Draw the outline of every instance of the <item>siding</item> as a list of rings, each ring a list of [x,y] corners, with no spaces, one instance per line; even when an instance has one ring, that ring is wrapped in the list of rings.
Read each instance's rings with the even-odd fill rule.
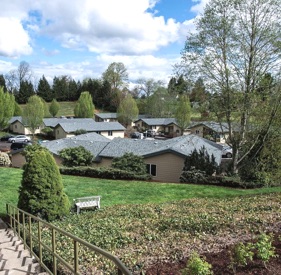
[[[19,121],[18,121],[14,122],[14,123],[10,125],[10,130],[14,133],[26,135],[30,135],[32,134],[30,130],[26,127],[24,127],[24,125]],[[39,128],[35,130],[35,134],[37,134],[41,132],[41,127],[39,127]]]
[[[156,166],[156,176],[152,178],[154,179],[152,180],[163,182],[173,182],[178,183],[182,170],[184,166],[184,158],[171,153],[165,153],[167,154],[163,154],[156,156],[143,159],[146,164],[155,164]],[[101,162],[98,167],[110,167],[112,162],[112,158],[105,158],[103,157]]]
[[[144,159],[145,163],[150,164],[155,164],[156,166],[156,176],[152,178],[154,179],[153,180],[164,182],[179,182],[179,178],[181,174],[182,170],[184,166],[184,158],[174,154],[170,153],[165,153],[167,154],[162,154],[157,156],[146,158]]]

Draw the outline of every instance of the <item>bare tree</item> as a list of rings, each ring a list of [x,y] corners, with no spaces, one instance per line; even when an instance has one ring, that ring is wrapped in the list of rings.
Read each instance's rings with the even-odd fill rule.
[[[148,79],[143,78],[139,78],[137,81],[137,85],[135,86],[134,91],[137,91],[138,95],[145,95],[145,97],[148,97],[152,95],[158,88],[163,87],[164,87],[164,82],[160,80],[157,81],[152,78]]]
[[[13,70],[10,71],[5,77],[7,83],[7,87],[8,91],[14,93],[15,91],[19,91],[20,87],[20,83],[25,80],[26,81],[31,81],[33,74],[30,66],[28,62],[24,61],[21,61],[17,69]]]
[[[207,5],[202,16],[196,23],[197,32],[189,35],[182,53],[182,63],[181,70],[186,70],[197,77],[201,77],[208,88],[213,93],[211,107],[221,122],[227,122],[229,130],[229,143],[233,148],[233,172],[237,173],[240,165],[249,154],[254,155],[253,150],[259,151],[261,147],[256,145],[265,141],[280,106],[280,92],[279,85],[271,88],[270,98],[264,101],[257,91],[260,82],[269,72],[276,81],[281,70],[281,64],[280,60],[281,48],[280,42],[281,4],[280,0],[211,0]],[[256,132],[256,138],[250,141],[247,137],[254,128]],[[257,117],[258,109],[262,112],[264,118]]]

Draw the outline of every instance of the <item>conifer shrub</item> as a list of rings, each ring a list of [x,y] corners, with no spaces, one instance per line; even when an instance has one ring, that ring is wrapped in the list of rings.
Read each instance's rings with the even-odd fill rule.
[[[93,160],[94,156],[92,155],[90,151],[86,150],[83,146],[77,146],[79,147],[66,148],[59,151],[59,155],[63,160],[63,165],[68,166],[66,167],[83,166],[87,166],[91,164]]]
[[[125,171],[134,173],[137,175],[144,175],[147,173],[146,169],[146,165],[144,161],[142,156],[138,156],[133,154],[134,153],[126,153],[122,156],[113,158],[112,163],[112,167],[116,169],[124,170]]]
[[[195,149],[190,155],[186,157],[183,170],[181,175],[180,178],[180,182],[201,183],[206,183],[206,177],[211,175],[218,171],[218,166],[215,161],[214,155],[210,156],[204,147],[202,147],[199,151],[199,152]]]
[[[50,221],[59,218],[68,214],[70,209],[70,203],[63,189],[62,179],[58,168],[52,155],[47,149],[37,145],[35,145],[25,150],[26,163],[23,168],[23,172],[19,194],[18,207],[27,212],[40,217],[45,220]]]

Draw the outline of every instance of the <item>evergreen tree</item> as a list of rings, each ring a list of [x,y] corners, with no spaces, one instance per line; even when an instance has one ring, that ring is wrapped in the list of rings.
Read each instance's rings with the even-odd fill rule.
[[[68,214],[70,208],[70,204],[68,198],[64,192],[63,189],[62,179],[58,168],[53,157],[48,150],[38,145],[32,145],[25,149],[27,162],[24,166],[23,174],[19,191],[18,207],[23,210],[34,215],[37,215],[46,220],[50,221]]]
[[[33,84],[29,81],[23,80],[22,82],[21,80],[19,92],[16,95],[16,99],[17,103],[22,104],[26,104],[28,100],[31,96],[35,94]]]
[[[57,99],[53,99],[49,107],[49,112],[53,118],[54,117],[57,115],[57,114],[60,108],[60,104],[55,100]]]
[[[0,88],[2,86],[4,90],[5,93],[7,91],[6,82],[4,77],[2,73],[0,76]]]
[[[67,76],[62,76],[58,77],[54,77],[53,84],[53,88],[54,98],[58,101],[68,101],[69,99],[69,77]]]
[[[83,92],[82,92],[75,107],[74,112],[75,116],[79,118],[93,118],[94,113],[94,109],[95,107],[93,103],[92,98],[89,92],[85,91]]]
[[[37,91],[37,95],[39,96],[47,102],[50,102],[53,98],[53,93],[51,87],[49,83],[46,79],[44,75],[43,75],[41,80],[40,78]]]
[[[78,87],[79,89],[78,85],[75,80],[71,79],[73,80],[70,80],[69,85],[69,95],[68,100],[71,101],[75,101],[79,98],[80,94],[78,94]]]
[[[14,114],[15,108],[15,99],[13,95],[7,92],[4,92],[4,88],[2,87],[0,87],[0,130],[1,130],[7,127],[9,121]]]

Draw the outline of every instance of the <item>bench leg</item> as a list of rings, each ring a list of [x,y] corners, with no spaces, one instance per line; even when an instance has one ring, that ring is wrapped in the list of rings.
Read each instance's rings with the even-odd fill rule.
[[[77,206],[77,213],[78,215],[80,211],[80,207],[78,206]]]

